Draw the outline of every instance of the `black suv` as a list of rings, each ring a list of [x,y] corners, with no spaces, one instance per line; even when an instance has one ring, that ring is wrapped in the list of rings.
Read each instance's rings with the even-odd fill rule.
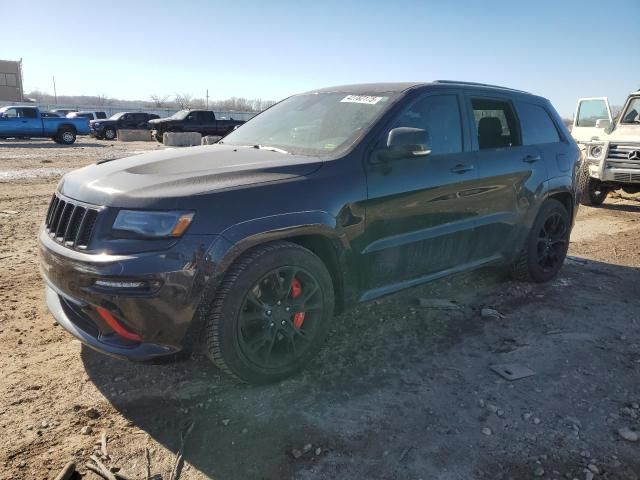
[[[152,136],[159,142],[163,143],[163,134],[166,132],[196,132],[202,135],[220,136],[224,136],[245,122],[237,120],[222,118],[218,119],[213,111],[205,110],[180,110],[170,117],[158,119],[149,122]]]
[[[149,121],[160,117],[158,115],[140,112],[119,112],[107,119],[90,120],[90,135],[100,139],[114,140],[117,136],[118,129],[149,129]]]
[[[58,323],[90,347],[123,358],[145,360],[185,350],[201,349],[223,370],[249,383],[278,380],[303,367],[322,344],[335,314],[352,305],[459,272],[491,264],[510,265],[516,278],[538,282],[553,279],[563,264],[577,208],[574,186],[580,152],[549,101],[524,92],[480,84],[439,81],[425,84],[375,84],[329,88],[290,97],[255,117],[216,145],[150,153],[91,166],[67,174],[57,188],[39,235],[42,271],[46,284],[48,306]]]

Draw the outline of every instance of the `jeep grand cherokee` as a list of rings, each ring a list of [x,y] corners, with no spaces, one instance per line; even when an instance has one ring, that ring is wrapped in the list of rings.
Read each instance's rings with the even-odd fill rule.
[[[539,282],[552,279],[563,264],[576,211],[575,177],[580,153],[551,103],[543,98],[507,88],[460,82],[438,81],[424,84],[372,84],[329,88],[292,96],[261,113],[215,145],[156,152],[89,166],[67,174],[57,188],[39,235],[42,268],[49,307],[59,324],[91,348],[120,357],[142,361],[184,350],[202,349],[221,369],[245,381],[258,383],[279,380],[304,366],[323,343],[334,315],[350,306],[448,275],[491,264],[510,265],[516,278]]]

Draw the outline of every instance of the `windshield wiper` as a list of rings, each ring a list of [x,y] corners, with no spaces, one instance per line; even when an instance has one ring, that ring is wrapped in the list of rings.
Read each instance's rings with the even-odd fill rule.
[[[270,146],[266,146],[258,144],[253,145],[253,148],[263,150],[267,150],[276,152],[284,154],[289,154],[289,152],[285,150],[276,147]]]

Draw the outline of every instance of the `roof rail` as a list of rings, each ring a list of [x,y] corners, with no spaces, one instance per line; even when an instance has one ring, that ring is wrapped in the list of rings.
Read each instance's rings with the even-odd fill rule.
[[[449,80],[436,80],[432,83],[451,84],[455,84],[464,85],[485,87],[501,89],[511,91],[530,94],[531,93],[522,90],[505,87],[496,85],[474,82],[463,81]]]

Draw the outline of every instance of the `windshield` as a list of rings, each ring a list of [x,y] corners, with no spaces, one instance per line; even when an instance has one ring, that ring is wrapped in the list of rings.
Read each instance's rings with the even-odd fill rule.
[[[116,113],[108,118],[111,120],[117,120],[126,113],[124,112],[120,112]]]
[[[185,119],[189,113],[189,110],[180,110],[171,116],[170,118],[174,119],[181,120]]]
[[[399,92],[388,92],[372,95],[342,93],[331,93],[304,94],[291,97],[273,106],[228,135],[220,143],[242,146],[250,146],[275,147],[291,153],[310,155],[335,154],[346,150],[366,131],[399,94]]]
[[[636,97],[631,100],[625,112],[621,118],[621,124],[636,124],[640,123],[640,97]]]

